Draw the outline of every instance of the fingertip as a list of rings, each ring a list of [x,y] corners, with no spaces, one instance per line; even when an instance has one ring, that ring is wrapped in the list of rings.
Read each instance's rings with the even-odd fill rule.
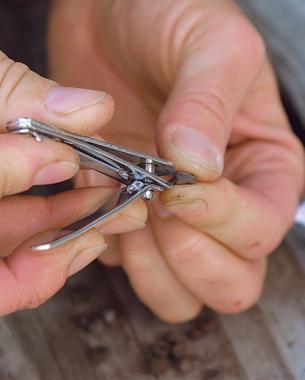
[[[76,112],[80,111],[85,108],[93,106],[100,103],[104,100],[107,95],[105,92],[93,90],[81,89],[83,88],[66,87],[55,84],[49,88],[47,92],[44,100],[44,104],[47,110],[55,113],[61,115],[67,115]]]
[[[0,105],[1,111],[0,120],[0,124],[2,128],[11,120],[20,117],[30,117],[41,120],[43,122],[80,133],[87,134],[92,134],[98,130],[111,119],[114,109],[114,105],[113,100],[110,95],[102,91],[81,88],[61,86],[53,81],[44,78],[32,71],[26,66],[10,59],[0,52],[1,60],[0,74],[2,95]]]
[[[69,179],[73,177],[77,173],[79,169],[79,165],[73,162],[65,161],[59,161],[61,162],[56,162],[48,164],[39,170],[35,175],[32,181],[32,185],[42,185],[53,184],[61,182]]]
[[[43,111],[43,113],[37,116],[41,120],[76,133],[87,135],[92,135],[96,133],[111,120],[114,112],[114,101],[111,95],[102,91],[68,87],[53,85],[46,91],[45,102],[45,108],[47,112]]]
[[[39,243],[45,243],[53,240],[56,235],[56,231],[49,231],[38,235],[22,243],[14,252],[14,253],[5,259],[9,270],[14,281],[12,288],[12,295],[15,304],[11,306],[10,312],[20,309],[37,307],[47,300],[63,287],[68,276],[73,274],[82,269],[100,255],[100,254],[107,246],[101,233],[93,229],[85,234],[69,242],[51,250],[40,252],[35,251],[31,247]]]
[[[165,206],[170,204],[179,203],[186,203],[193,202],[200,199],[203,199],[203,193],[207,185],[201,183],[197,183],[192,185],[176,185],[173,189],[167,190],[161,193],[160,194],[160,200],[161,204]]]
[[[205,133],[196,129],[177,124],[171,124],[164,126],[159,143],[161,153],[167,158],[174,162],[178,170],[182,170],[187,171],[195,175],[201,180],[210,181],[216,180],[221,174],[223,170],[223,155],[220,150]]]
[[[104,95],[100,99],[100,100],[88,106],[84,107],[69,114],[65,119],[61,118],[58,120],[59,122],[57,125],[72,132],[87,135],[93,135],[98,133],[102,127],[108,124],[112,118],[115,108],[114,101],[111,95],[103,92],[98,92]]]
[[[102,233],[109,235],[110,234],[114,234],[130,232],[141,229],[145,227],[148,215],[147,207],[142,200],[140,200],[135,202],[131,205],[127,207],[108,221],[100,226],[99,229]]]
[[[134,202],[120,213],[122,215],[141,222],[141,223],[145,224],[146,221],[148,216],[148,210],[146,205],[144,201],[140,199]]]
[[[183,307],[179,309],[179,305],[172,309],[164,308],[156,310],[153,310],[158,317],[165,322],[169,324],[176,325],[189,322],[195,319],[199,315],[203,308],[202,303],[194,297],[194,299],[190,301],[187,308],[185,308],[185,305],[180,305]]]
[[[79,157],[71,147],[50,140],[46,140],[39,144],[35,140],[21,136],[10,134],[1,134],[0,141],[0,165],[1,179],[0,188],[1,196],[12,195],[26,190],[35,185],[41,185],[59,182],[66,180],[74,176],[79,168]]]

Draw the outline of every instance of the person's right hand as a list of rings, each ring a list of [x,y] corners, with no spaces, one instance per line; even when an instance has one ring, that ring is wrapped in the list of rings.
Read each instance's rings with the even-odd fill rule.
[[[150,153],[159,152],[160,156],[173,161],[178,169],[194,174],[199,181],[193,186],[176,186],[160,195],[161,204],[149,208],[149,219],[145,229],[119,236],[118,244],[103,262],[110,265],[121,264],[125,270],[135,291],[143,302],[158,316],[170,322],[181,322],[195,317],[204,304],[221,313],[235,313],[247,309],[256,302],[262,290],[268,254],[276,248],[293,222],[296,207],[304,187],[304,150],[292,132],[280,101],[276,81],[266,54],[263,41],[233,0],[168,0],[158,1],[136,0],[58,0],[53,2],[49,25],[49,54],[51,75],[66,84],[98,89],[108,89],[116,102],[115,118],[99,132],[105,140]],[[86,172],[82,176],[83,183],[98,184],[98,179]]]
[[[65,145],[49,140],[37,143],[33,138],[5,133],[5,125],[9,120],[19,117],[32,117],[54,125],[81,133],[92,134],[111,118],[113,111],[113,102],[110,96],[102,92],[62,87],[51,81],[45,79],[30,71],[27,66],[13,61],[0,52],[0,257],[0,316],[19,309],[35,307],[53,295],[64,283],[67,277],[77,272],[101,254],[107,247],[102,233],[113,233],[129,231],[145,226],[146,210],[142,202],[135,203],[98,230],[92,230],[80,237],[60,247],[47,252],[34,252],[29,245],[38,240],[43,241],[51,236],[32,236],[47,231],[56,230],[78,219],[97,207],[110,193],[110,188],[92,188],[73,190],[50,197],[19,195],[14,195],[28,189],[34,185],[50,184],[68,179],[78,171],[79,159],[73,149]]]

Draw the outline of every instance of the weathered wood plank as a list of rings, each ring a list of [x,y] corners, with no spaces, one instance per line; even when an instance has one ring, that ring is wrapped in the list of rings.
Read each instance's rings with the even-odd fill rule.
[[[17,379],[32,380],[40,380],[35,365],[30,364],[26,354],[20,346],[19,341],[17,335],[9,326],[6,322],[6,320],[2,318],[0,321],[0,376],[1,380],[13,380]]]
[[[105,270],[97,264],[92,266],[71,280],[68,286],[53,299],[35,311],[26,311],[4,318],[0,319],[0,380],[23,380],[84,380],[117,380],[129,378],[133,379],[150,380],[156,379],[145,368],[144,356],[136,341],[117,300],[107,281]]]
[[[289,232],[286,237],[285,240],[287,244],[290,248],[290,250],[292,254],[296,259],[298,266],[302,271],[304,276],[305,276],[305,227],[301,225],[295,225]]]
[[[270,333],[287,367],[292,374],[294,379],[302,380],[305,379],[305,300],[304,296],[305,292],[305,279],[294,258],[284,244],[272,258],[269,268],[268,280],[264,295],[259,303]]]
[[[139,343],[147,357],[147,370],[157,373],[159,380],[179,380],[186,379],[190,380],[219,379],[233,380],[246,379],[244,374],[226,336],[223,333],[216,315],[208,310],[204,311],[200,317],[194,321],[177,326],[170,325],[159,320],[139,302],[128,284],[124,275],[119,271],[113,271],[110,276],[113,285],[121,301],[130,324]],[[157,347],[170,339],[182,342],[183,348],[178,356],[165,346],[165,352],[162,354],[151,354],[151,350],[159,352]]]
[[[100,265],[96,264],[74,278],[58,298],[56,302],[50,302],[36,312],[40,315],[40,323],[43,327],[52,351],[63,374],[63,379],[89,379],[122,380],[127,378],[149,380],[154,379],[142,369],[143,355],[139,349],[120,307],[115,295],[107,282],[105,271]]]
[[[6,337],[0,337],[0,350],[3,354],[0,357],[0,371],[4,369],[10,374],[11,379],[47,380],[60,379],[61,375],[56,362],[53,358],[42,330],[33,311],[18,313],[5,318],[0,319],[0,334],[9,333]],[[23,363],[20,371],[18,368],[20,363]],[[14,348],[9,348],[11,344]]]
[[[293,377],[286,367],[281,357],[270,333],[268,326],[265,321],[263,315],[258,307],[254,307],[249,311],[238,315],[230,316],[221,316],[220,319],[226,334],[227,334],[239,360],[241,366],[246,374],[248,379],[255,380],[291,380]]]

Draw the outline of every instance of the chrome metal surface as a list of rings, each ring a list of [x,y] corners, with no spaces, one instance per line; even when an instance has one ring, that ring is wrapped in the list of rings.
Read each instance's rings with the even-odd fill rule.
[[[147,172],[154,174],[155,172],[155,168],[152,160],[150,159],[146,159],[145,166],[145,170],[147,170]],[[149,200],[153,199],[154,193],[154,191],[152,190],[147,190],[144,195],[144,199]]]
[[[39,251],[49,250],[58,246],[75,238],[109,218],[132,202],[142,197],[148,200],[153,198],[155,191],[161,191],[172,188],[176,183],[176,178],[179,178],[173,163],[163,159],[143,153],[131,150],[127,148],[89,137],[74,134],[29,118],[20,118],[7,123],[7,130],[12,133],[21,134],[28,134],[35,138],[36,142],[41,142],[45,138],[49,138],[68,145],[75,149],[80,157],[81,165],[99,172],[120,182],[123,186],[120,191],[113,194],[104,205],[87,217],[60,230],[55,239],[50,242],[33,246],[32,248]],[[189,182],[189,178],[185,183]]]

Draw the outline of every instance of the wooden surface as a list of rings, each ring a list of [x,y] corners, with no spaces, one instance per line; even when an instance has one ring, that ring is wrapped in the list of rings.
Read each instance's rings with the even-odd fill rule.
[[[297,226],[289,233],[285,244],[271,257],[266,285],[263,296],[258,305],[247,312],[234,316],[219,316],[206,309],[196,321],[178,326],[171,326],[157,320],[137,299],[130,288],[124,274],[119,270],[107,270],[96,263],[70,280],[66,287],[55,297],[43,306],[35,310],[25,311],[0,319],[0,380],[98,380],[102,379],[169,380],[276,380],[305,379],[305,230]],[[305,38],[305,0],[240,0],[264,35],[278,72],[295,106],[304,120],[305,77],[303,71],[305,64],[305,49],[302,45]],[[0,47],[14,58],[25,62],[41,73],[45,73],[43,41],[43,28],[47,1],[29,1],[28,7],[19,12],[11,5],[13,1],[0,2]]]
[[[70,280],[65,288],[54,298],[36,310],[25,311],[0,319],[0,380],[117,380],[121,379],[150,380],[156,379],[169,380],[208,380],[212,379],[241,380],[276,380],[305,379],[305,269],[304,250],[305,232],[298,227],[289,234],[288,241],[272,257],[264,294],[259,304],[247,312],[234,316],[221,316],[205,309],[196,321],[173,327],[158,320],[139,302],[129,286],[124,274],[119,270],[109,270],[95,263]]]

